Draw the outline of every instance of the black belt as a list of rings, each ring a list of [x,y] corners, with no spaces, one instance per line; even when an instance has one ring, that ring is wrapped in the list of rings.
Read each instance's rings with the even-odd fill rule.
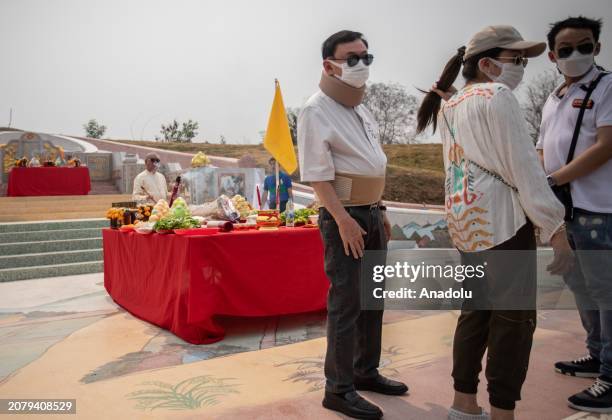
[[[574,212],[578,212],[586,215],[593,216],[598,216],[602,217],[611,216],[612,214],[612,213],[606,213],[594,212],[586,210],[580,208],[574,207]]]
[[[355,208],[358,209],[369,210],[378,209],[382,211],[386,211],[387,209],[388,208],[384,205],[379,203],[376,203],[368,205],[352,206],[346,206],[345,209]],[[324,206],[319,207],[326,210],[327,211]]]
[[[387,207],[379,202],[368,205],[354,206],[348,206],[345,208],[355,208],[371,210],[374,209],[379,209],[383,211],[387,211]]]

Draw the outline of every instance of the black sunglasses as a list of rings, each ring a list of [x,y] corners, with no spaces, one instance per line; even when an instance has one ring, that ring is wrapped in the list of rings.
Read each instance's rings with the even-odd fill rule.
[[[528,58],[519,56],[514,56],[516,57],[498,57],[497,60],[511,60],[512,63],[516,65],[521,65],[524,67],[526,67],[528,63]]]
[[[149,160],[154,163],[159,163],[160,161],[159,159],[153,158]]]
[[[575,47],[571,46],[563,47],[559,48],[557,54],[559,59],[565,59],[569,57],[573,52],[576,48],[580,54],[584,55],[588,55],[594,52],[594,43],[587,43],[581,44]]]
[[[361,59],[365,65],[368,66],[372,64],[374,57],[372,54],[366,54],[362,56],[359,56],[354,54],[349,56],[346,59],[342,59],[332,58],[332,60],[339,61],[346,61],[348,66],[352,67],[356,66],[359,62]]]

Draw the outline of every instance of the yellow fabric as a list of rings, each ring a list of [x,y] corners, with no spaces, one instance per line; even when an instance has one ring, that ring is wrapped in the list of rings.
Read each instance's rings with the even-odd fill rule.
[[[289,174],[293,173],[297,168],[297,159],[293,145],[287,117],[283,101],[279,83],[276,81],[275,95],[263,144],[265,148],[278,162],[285,170]]]

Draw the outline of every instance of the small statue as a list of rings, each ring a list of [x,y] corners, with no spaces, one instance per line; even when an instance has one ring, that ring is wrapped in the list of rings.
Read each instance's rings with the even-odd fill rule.
[[[28,165],[30,167],[40,167],[41,165],[40,161],[39,160],[36,156],[33,156]]]

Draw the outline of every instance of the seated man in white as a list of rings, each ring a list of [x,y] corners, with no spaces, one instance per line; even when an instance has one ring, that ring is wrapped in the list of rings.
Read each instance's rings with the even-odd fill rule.
[[[140,202],[155,203],[161,199],[168,199],[168,193],[167,182],[164,175],[158,172],[160,165],[160,159],[158,155],[154,153],[148,153],[145,158],[145,170],[136,176],[134,180],[133,193],[133,200]]]

